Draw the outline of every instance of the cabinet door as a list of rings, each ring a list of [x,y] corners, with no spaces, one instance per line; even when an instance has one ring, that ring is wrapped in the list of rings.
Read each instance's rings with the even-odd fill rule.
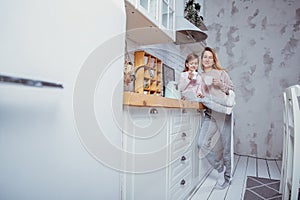
[[[193,119],[192,118],[193,129],[192,127],[195,136],[194,139],[192,146],[193,144],[193,170],[192,174],[193,180],[192,185],[193,183],[193,187],[196,187],[202,180],[207,174],[209,172],[210,172],[211,167],[206,158],[199,158],[199,153],[198,146],[197,141],[198,143],[198,138],[201,127],[203,116],[203,111],[201,110],[194,110],[191,115]]]
[[[124,199],[130,199],[128,200],[139,199],[166,199],[167,187],[167,166],[168,158],[167,160],[168,152],[167,142],[168,136],[168,113],[167,109],[157,108],[145,108],[125,106],[124,111],[123,149],[133,156],[127,159],[126,155],[124,159],[126,169],[135,173],[126,173],[124,176],[124,188],[123,195]]]

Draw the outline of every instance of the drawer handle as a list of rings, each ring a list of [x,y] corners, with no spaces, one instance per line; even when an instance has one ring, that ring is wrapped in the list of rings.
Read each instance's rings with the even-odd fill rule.
[[[158,114],[158,110],[154,108],[150,109],[150,114]]]
[[[183,155],[181,158],[181,161],[185,161],[186,159],[185,155],[184,157]]]
[[[182,136],[182,138],[186,137],[187,135],[184,131],[181,136]]]
[[[183,178],[180,183],[180,185],[185,185],[186,182]]]
[[[182,109],[182,113],[187,113],[186,109]]]

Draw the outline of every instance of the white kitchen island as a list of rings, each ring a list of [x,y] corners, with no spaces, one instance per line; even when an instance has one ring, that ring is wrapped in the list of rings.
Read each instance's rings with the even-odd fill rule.
[[[201,123],[203,112],[203,106],[199,103],[166,98],[159,96],[152,96],[141,94],[124,92],[123,106],[123,150],[127,152],[123,155],[124,167],[124,171],[128,172],[123,174],[122,195],[123,199],[168,199],[173,200],[186,199],[192,192],[210,170],[211,168],[205,159],[198,159],[197,135],[197,131]]]

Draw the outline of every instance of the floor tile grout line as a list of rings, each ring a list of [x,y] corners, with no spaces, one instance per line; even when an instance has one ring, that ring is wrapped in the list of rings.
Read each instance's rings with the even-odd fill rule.
[[[233,179],[238,165],[241,157],[240,155],[237,155],[238,157],[235,165],[234,168],[232,176],[232,180]],[[230,185],[229,186],[227,189],[226,194],[225,192],[224,200],[226,200],[227,195],[229,190],[229,187],[233,187]]]
[[[242,156],[239,155],[235,155],[239,157],[238,158],[235,165],[232,167],[234,167],[234,171],[231,178],[232,180],[235,173],[235,170],[238,164],[239,160],[239,158]],[[226,190],[224,197],[224,200],[226,200],[227,195],[230,187],[231,187],[231,185],[230,183]],[[234,157],[233,155],[233,159],[236,159]]]
[[[243,192],[241,198],[241,200],[245,199],[244,198],[244,196],[246,188],[246,182],[244,179],[244,183],[242,191]],[[249,156],[247,156],[246,172],[245,176],[247,176],[247,173],[249,161]]]
[[[281,174],[281,167],[279,167],[278,160],[275,160],[276,164],[280,174]]]
[[[207,173],[203,179],[203,181],[202,179],[194,190],[193,192],[188,199],[189,200],[191,200],[195,195],[195,193],[196,195],[198,191],[210,175],[212,173],[213,169],[214,168],[210,168],[209,172]]]
[[[246,169],[244,173],[244,179],[243,177],[244,184],[245,182],[247,179],[246,180],[247,174],[246,176],[247,172],[248,164],[248,158],[250,157],[247,157]],[[243,199],[244,193],[243,192],[243,188],[240,195],[242,196],[240,196],[242,199],[241,200]]]
[[[267,168],[268,175],[271,180],[271,175],[268,163],[266,159],[265,160]]]
[[[258,159],[256,157],[255,162],[256,160],[256,177],[258,177]]]

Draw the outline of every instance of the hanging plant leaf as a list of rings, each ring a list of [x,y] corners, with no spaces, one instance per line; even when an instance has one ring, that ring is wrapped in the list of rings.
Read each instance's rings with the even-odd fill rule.
[[[200,12],[201,6],[199,3],[195,3],[194,6],[197,11]]]
[[[193,24],[199,28],[200,28],[201,24],[200,13],[201,5],[199,3],[195,3],[194,0],[190,0],[186,2],[184,10],[184,17]]]

